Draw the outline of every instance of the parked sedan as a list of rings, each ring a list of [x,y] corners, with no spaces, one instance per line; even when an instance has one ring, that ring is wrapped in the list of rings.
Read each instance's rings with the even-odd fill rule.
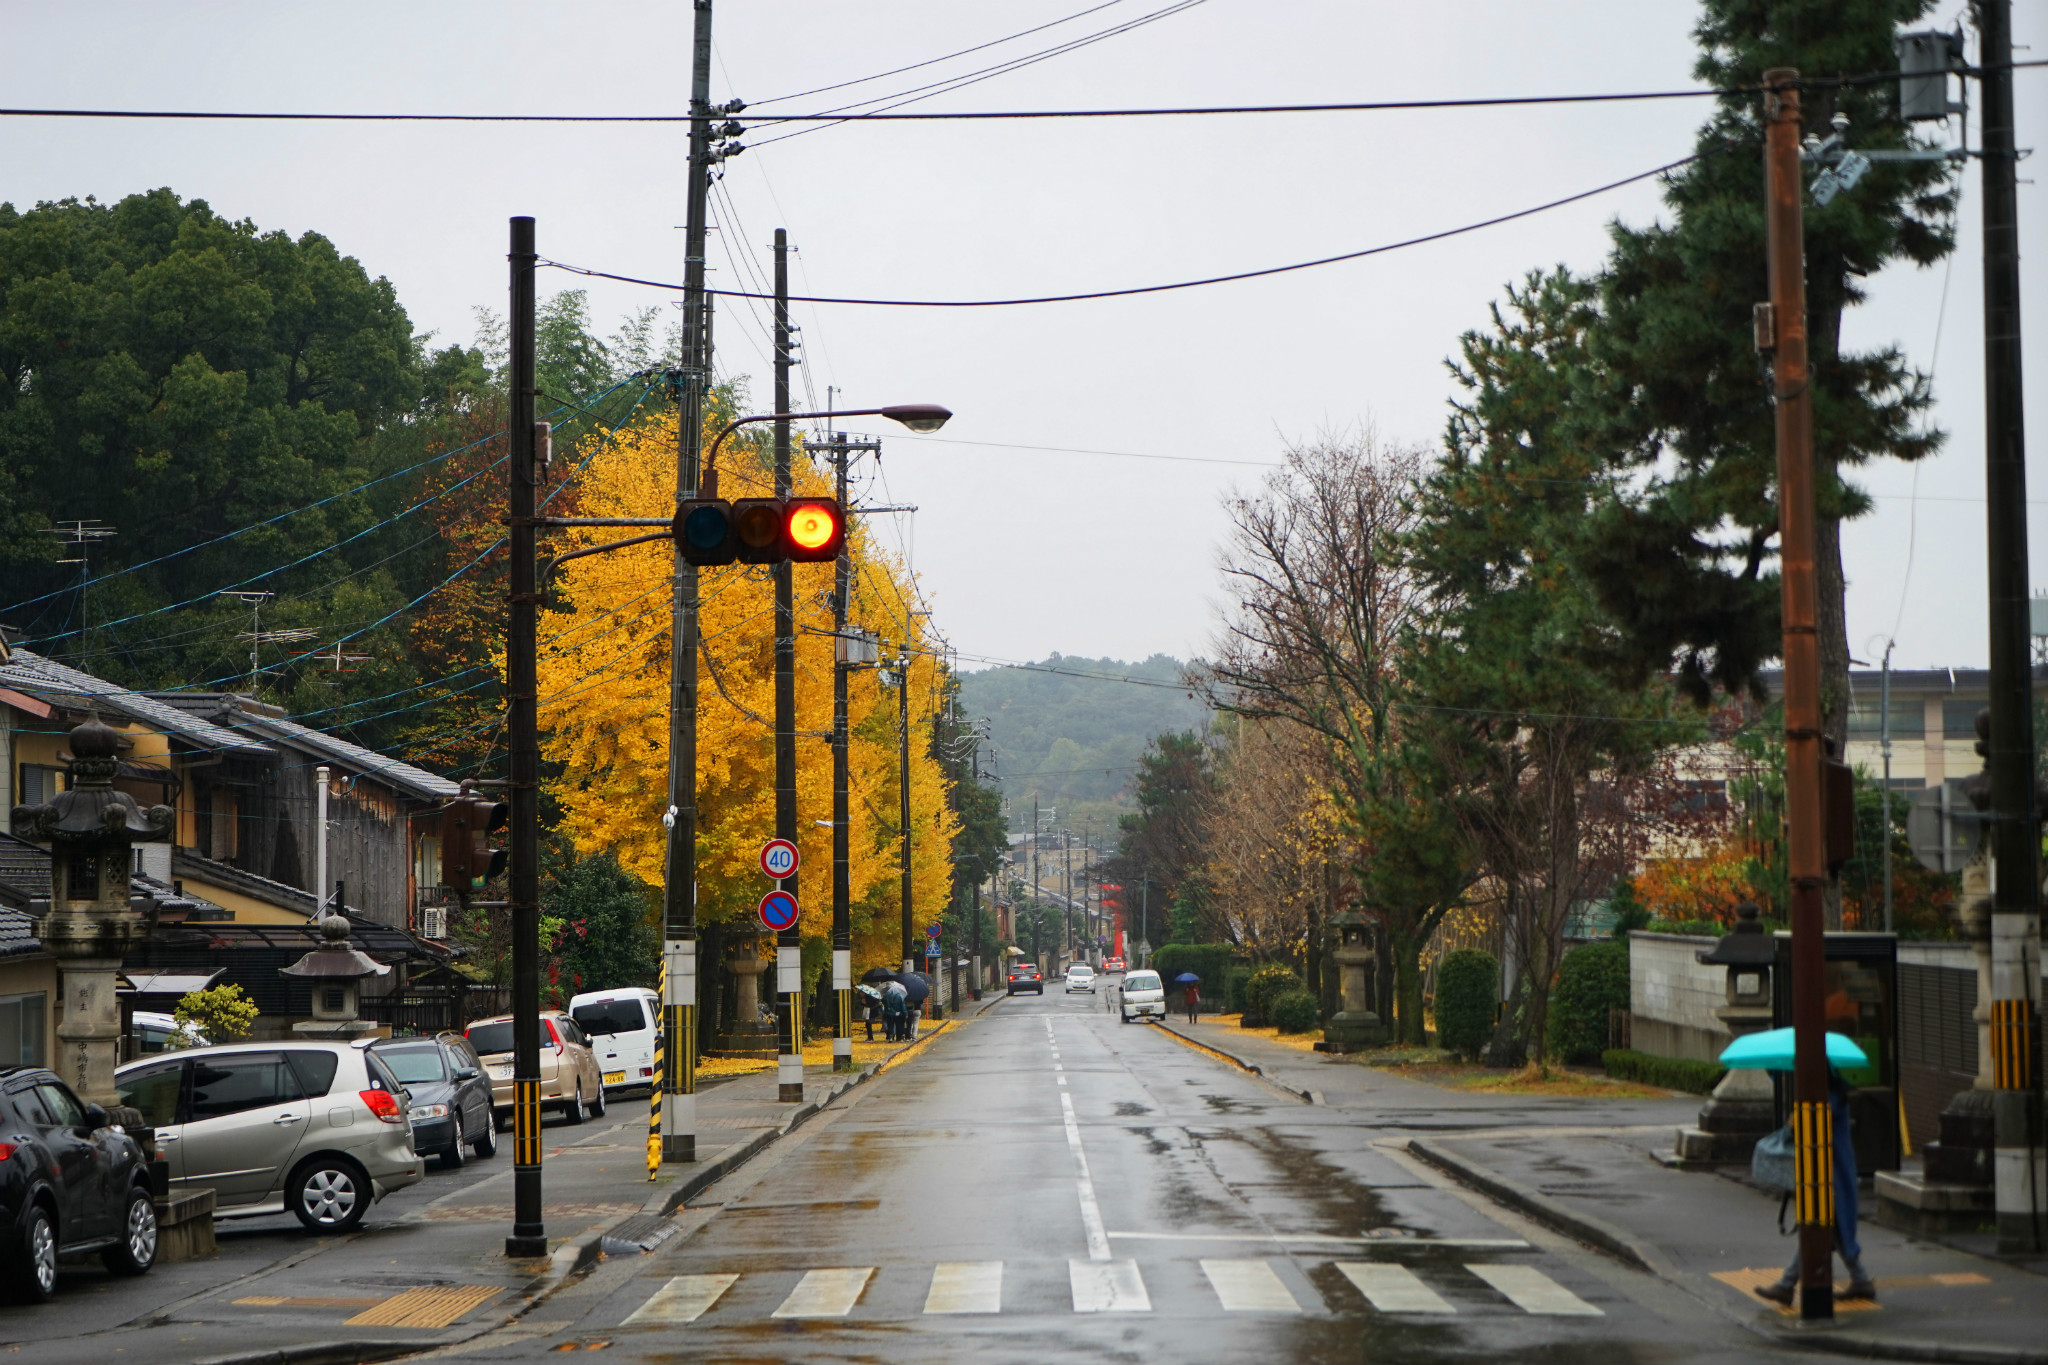
[[[593,1118],[606,1112],[602,1073],[586,1035],[566,1012],[551,1010],[540,1013],[540,1094],[543,1107],[554,1106],[564,1113],[569,1123],[583,1123],[586,1113]],[[500,1129],[510,1126],[513,1100],[513,1023],[510,1014],[470,1024],[465,1037],[483,1061],[491,1082],[494,1107]]]
[[[141,1275],[150,1269],[157,1257],[158,1233],[153,1194],[138,1144],[121,1130],[107,1126],[107,1113],[101,1106],[84,1104],[55,1074],[38,1066],[0,1067],[0,1240],[0,1282],[13,1301],[35,1303],[47,1301],[56,1289],[58,1257],[96,1252],[115,1275]]]
[[[1044,988],[1044,978],[1038,966],[1034,963],[1018,959],[1010,966],[1007,981],[1007,994],[1014,995],[1025,989],[1042,996]]]
[[[372,1045],[372,1052],[386,1064],[409,1095],[408,1117],[412,1126],[414,1148],[421,1156],[437,1153],[444,1169],[459,1168],[463,1163],[463,1146],[469,1145],[480,1160],[495,1155],[497,1143],[491,1088],[479,1060],[459,1034],[433,1038],[412,1037],[380,1041]]]
[[[207,1188],[216,1190],[216,1219],[255,1217],[290,1211],[312,1232],[346,1232],[358,1225],[372,1203],[423,1178],[423,1161],[414,1151],[405,1089],[365,1041],[351,1044],[292,1040],[191,1049],[130,1063],[116,1071],[116,1086],[124,1103],[141,1111],[168,1162],[172,1194]]]

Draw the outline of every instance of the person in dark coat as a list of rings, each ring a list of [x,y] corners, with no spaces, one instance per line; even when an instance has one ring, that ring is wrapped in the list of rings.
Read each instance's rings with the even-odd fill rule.
[[[1858,1170],[1852,1138],[1847,1082],[1831,1067],[1827,1076],[1831,1117],[1835,1198],[1835,1246],[1851,1276],[1849,1286],[1838,1296],[1844,1299],[1876,1300],[1875,1283],[1861,1262],[1858,1234]],[[1802,1267],[1801,1255],[1796,1246],[1791,1261],[1778,1282],[1755,1289],[1757,1294],[1773,1302],[1788,1306],[1793,1302]]]
[[[904,1036],[907,1005],[907,992],[901,984],[891,981],[883,989],[882,1009],[885,1025],[885,1037],[888,1042],[900,1041]]]
[[[1200,998],[1197,982],[1190,981],[1185,985],[1184,996],[1184,1001],[1190,1025],[1194,1025],[1197,1021]]]

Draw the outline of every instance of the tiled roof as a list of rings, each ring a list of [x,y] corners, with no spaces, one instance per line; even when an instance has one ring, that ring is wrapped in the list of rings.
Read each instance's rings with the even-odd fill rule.
[[[34,922],[24,911],[0,907],[0,958],[39,952],[43,949],[35,933]]]
[[[428,800],[445,800],[460,793],[457,782],[292,720],[248,708],[235,694],[160,692],[154,698],[185,712],[204,716],[208,721],[309,752]]]
[[[10,952],[38,950],[31,920],[20,909],[33,901],[48,901],[51,889],[50,853],[44,847],[11,834],[0,833],[0,956]],[[200,896],[178,890],[172,885],[137,873],[130,878],[131,894],[153,900],[162,912],[182,912],[185,917],[199,919],[225,917],[225,908]],[[5,915],[19,915],[23,928],[20,935],[30,946],[26,949],[15,947]]]
[[[206,749],[226,749],[258,754],[271,752],[261,741],[220,726],[143,693],[136,692],[59,663],[17,646],[12,651],[11,661],[0,664],[0,685],[43,697],[86,702]]]

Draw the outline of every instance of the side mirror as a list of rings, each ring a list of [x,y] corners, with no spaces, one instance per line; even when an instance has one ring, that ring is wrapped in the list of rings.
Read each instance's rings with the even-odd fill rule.
[[[109,1117],[104,1107],[96,1103],[85,1105],[83,1113],[84,1127],[89,1130],[97,1130],[107,1126]]]
[[[479,1077],[481,1073],[477,1069],[465,1065],[456,1067],[453,1073],[457,1080],[470,1080]]]

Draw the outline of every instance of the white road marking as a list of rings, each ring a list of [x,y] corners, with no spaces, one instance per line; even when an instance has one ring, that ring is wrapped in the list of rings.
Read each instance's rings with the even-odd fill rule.
[[[1405,1266],[1390,1264],[1339,1262],[1336,1266],[1378,1311],[1392,1313],[1418,1313],[1449,1314],[1457,1312],[1455,1308],[1426,1285]]]
[[[649,1325],[677,1325],[693,1322],[711,1307],[740,1278],[736,1273],[676,1276],[670,1279],[626,1319],[620,1326]]]
[[[1467,1264],[1466,1269],[1483,1279],[1523,1310],[1532,1314],[1570,1316],[1604,1316],[1603,1311],[1586,1302],[1539,1270],[1529,1266],[1489,1264]]]
[[[775,1318],[826,1317],[844,1317],[851,1311],[874,1272],[872,1267],[819,1269],[808,1271],[779,1307],[770,1315]]]
[[[1063,1092],[1060,1096],[1067,1139],[1077,1167],[1077,1192],[1091,1261],[1106,1262],[1110,1260],[1110,1251],[1096,1196],[1081,1143],[1079,1129],[1070,1095]]]
[[[1200,1263],[1224,1310],[1230,1312],[1302,1312],[1300,1305],[1268,1263],[1261,1259],[1204,1259]]]
[[[1422,1238],[1352,1237],[1313,1233],[1279,1234],[1198,1234],[1171,1232],[1111,1231],[1106,1235],[1113,1239],[1176,1241],[1254,1242],[1293,1244],[1317,1243],[1338,1246],[1390,1247],[1397,1248],[1422,1246],[1443,1247],[1526,1249],[1530,1244],[1524,1240],[1513,1238]]]
[[[1118,1261],[1100,1260],[1090,1261],[1070,1260],[1070,1285],[1074,1312],[1151,1312],[1150,1300],[1136,1263],[1129,1260]]]
[[[981,1262],[944,1262],[935,1266],[924,1309],[925,1314],[991,1314],[1001,1312],[1002,1261]]]

